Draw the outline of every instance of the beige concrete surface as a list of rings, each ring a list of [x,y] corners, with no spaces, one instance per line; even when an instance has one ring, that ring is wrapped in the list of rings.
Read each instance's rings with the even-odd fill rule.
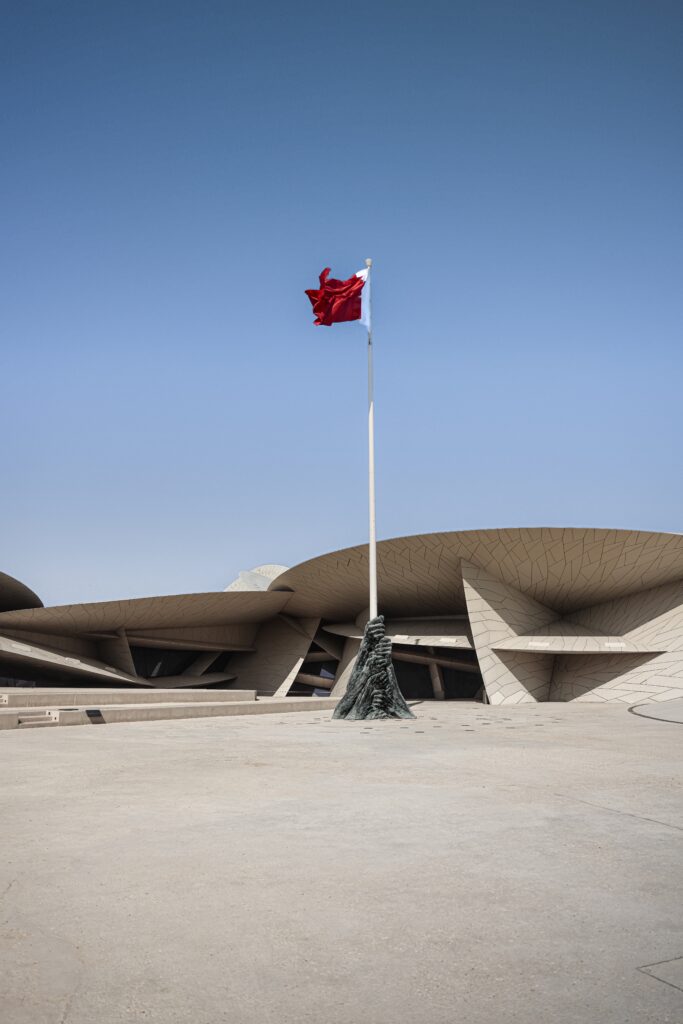
[[[632,713],[643,717],[665,722],[683,724],[683,700],[674,700],[663,704],[662,703],[637,705],[630,708]]]
[[[504,583],[476,565],[462,561],[462,576],[474,643],[488,699],[493,704],[517,704],[522,702],[547,700],[555,660],[547,655],[526,651],[501,654],[494,645],[506,639],[542,626],[556,619],[558,615],[528,595]]]
[[[120,705],[98,708],[103,724],[111,724],[162,720],[255,715],[280,714],[322,709],[326,711],[331,703],[327,698],[285,698],[271,701],[244,701],[209,703],[200,702],[155,704],[149,705]],[[86,709],[82,709],[59,711],[59,725],[83,725],[94,723]]]
[[[467,611],[460,565],[464,558],[516,590],[553,609],[560,616],[627,595],[683,580],[683,534],[657,533],[643,531],[561,527],[508,528],[420,534],[379,541],[377,553],[378,581],[382,608],[388,617],[461,613]],[[287,570],[271,584],[271,592],[290,588],[293,592],[287,605],[288,615],[317,614],[334,622],[353,618],[367,603],[367,544],[317,556]]]
[[[40,707],[71,706],[75,704],[82,706],[96,706],[116,704],[149,704],[172,701],[217,703],[222,702],[256,700],[255,690],[231,690],[173,689],[169,691],[149,688],[142,690],[100,688],[96,689],[78,688],[36,687],[32,688],[14,687],[0,692],[0,712],[3,708],[22,707]]]
[[[328,698],[268,698],[255,700],[253,696],[246,700],[192,701],[172,700],[168,695],[165,702],[114,704],[110,705],[100,702],[84,706],[82,701],[74,701],[72,707],[52,706],[0,709],[0,731],[21,728],[33,728],[37,726],[109,725],[124,723],[182,719],[286,713],[333,708],[335,703]]]
[[[683,1017],[681,726],[637,717],[621,705],[531,704],[514,707],[441,703],[418,706],[416,722],[335,723],[326,713],[122,725],[115,729],[36,730],[5,734],[0,741],[2,856],[0,863],[0,1007],[7,1024],[264,1024],[681,1024]]]
[[[488,699],[493,704],[515,705],[535,701],[662,702],[683,698],[683,535],[624,530],[568,528],[514,528],[423,534],[382,541],[378,546],[378,582],[382,608],[388,617],[467,613]],[[357,546],[314,558],[284,572],[270,587],[273,591],[288,587],[293,591],[286,611],[291,615],[311,614],[313,609],[345,635],[352,636],[345,618],[353,617],[364,604],[367,584],[367,546]],[[585,637],[592,634],[621,647],[601,645],[595,654]],[[530,642],[537,633],[544,634],[543,644]]]
[[[183,594],[59,606],[19,609],[0,613],[0,630],[10,629],[31,630],[46,633],[111,631],[120,629],[137,630],[198,626],[204,627],[229,623],[261,622],[282,610],[289,600],[287,593],[250,592],[244,593],[211,592],[199,594]]]
[[[475,650],[487,700],[493,705],[544,702],[667,702],[683,698],[683,534],[586,528],[534,527],[445,532],[394,538],[378,543],[378,584],[381,608],[394,642],[443,650]],[[237,685],[269,695],[286,696],[294,682],[301,683],[306,657],[336,648],[335,694],[340,695],[356,660],[358,638],[367,618],[367,544],[323,555],[288,569],[267,564],[245,574],[227,592],[172,595],[43,608],[36,595],[8,577],[0,577],[0,676],[19,682],[69,681],[78,672],[86,685],[95,683],[174,686],[208,685],[237,676]],[[173,651],[198,655],[173,677],[152,667],[141,648],[157,649],[163,657]],[[435,656],[427,663],[432,673],[442,664]],[[211,674],[212,654],[222,667]]]
[[[404,645],[427,646],[434,645],[445,648],[473,649],[470,626],[463,615],[458,617],[444,617],[431,620],[428,618],[385,620],[385,635],[394,642]],[[323,631],[340,637],[361,640],[363,635],[363,627],[355,622],[325,624]]]
[[[298,673],[318,627],[319,618],[292,620],[283,615],[263,624],[255,640],[256,654],[234,655],[230,663],[230,671],[236,673],[240,686],[256,689],[259,694],[285,696]]]

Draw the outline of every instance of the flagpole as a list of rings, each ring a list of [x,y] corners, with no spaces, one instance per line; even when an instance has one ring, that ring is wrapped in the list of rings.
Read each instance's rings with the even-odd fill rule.
[[[370,280],[372,263],[372,259],[366,259],[365,263],[368,269],[367,283],[368,288],[368,449],[369,491],[369,615],[371,619],[377,617],[378,611],[377,586],[376,530],[375,485],[374,406],[373,353],[372,330],[371,301],[371,284]]]

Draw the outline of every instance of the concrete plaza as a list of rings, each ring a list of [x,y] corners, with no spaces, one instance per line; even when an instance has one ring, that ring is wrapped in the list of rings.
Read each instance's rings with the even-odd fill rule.
[[[623,705],[543,704],[516,707],[423,703],[414,722],[336,723],[324,712],[5,732],[0,739],[2,847],[0,870],[0,1018],[8,1024],[112,1024],[134,1020],[162,1024],[324,1024],[681,1024],[683,1020],[683,809],[680,790],[683,725],[634,716]]]

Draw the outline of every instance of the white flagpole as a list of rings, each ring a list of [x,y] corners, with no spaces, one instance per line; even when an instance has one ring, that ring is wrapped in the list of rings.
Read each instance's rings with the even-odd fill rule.
[[[365,263],[368,269],[366,284],[368,289],[368,320],[367,324],[368,334],[368,444],[369,494],[369,611],[371,619],[376,617],[378,613],[377,583],[376,536],[375,480],[374,423],[373,351],[372,342],[371,294],[371,284],[370,280],[372,263],[372,259],[366,259]]]

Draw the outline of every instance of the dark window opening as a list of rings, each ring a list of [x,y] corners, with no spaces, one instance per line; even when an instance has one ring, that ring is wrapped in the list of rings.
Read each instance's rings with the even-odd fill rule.
[[[482,678],[480,674],[460,671],[448,668],[443,668],[442,673],[445,700],[470,699],[481,699],[482,683]]]
[[[316,677],[324,681],[324,685],[317,687],[311,682],[295,681],[289,691],[289,696],[329,696],[334,683],[338,663],[333,659],[322,662],[317,660],[311,661],[304,661],[300,670],[301,673],[311,677]],[[309,653],[316,653],[311,650]]]
[[[194,651],[181,651],[163,648],[159,649],[148,647],[130,647],[137,674],[146,679],[154,679],[181,675],[197,658],[200,652]]]
[[[400,690],[406,700],[426,700],[433,699],[433,689],[428,666],[400,661],[394,661],[394,667]]]
[[[304,661],[300,671],[308,675],[319,676],[328,679],[334,679],[337,668],[337,662],[332,659],[324,662],[316,661],[310,662]]]
[[[216,660],[206,670],[207,673],[222,672],[226,670],[232,656],[232,651],[226,651],[217,655]]]
[[[400,688],[406,700],[434,700],[434,691],[429,666],[400,660],[395,658],[393,662]],[[482,698],[482,677],[479,671],[467,671],[460,669],[441,666],[441,676],[445,700],[473,700]],[[473,669],[477,666],[476,658],[473,652],[457,651],[457,659],[473,664]],[[428,650],[412,647],[400,647],[398,651],[405,651],[415,655],[428,657]],[[456,657],[455,652],[440,649],[437,655],[445,660]]]

